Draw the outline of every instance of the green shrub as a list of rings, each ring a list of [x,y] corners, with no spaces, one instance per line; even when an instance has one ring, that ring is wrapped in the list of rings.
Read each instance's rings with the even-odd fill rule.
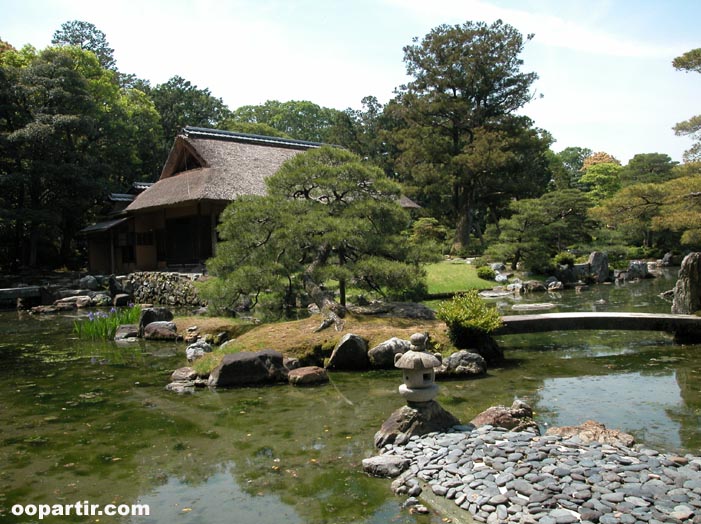
[[[494,280],[496,276],[496,272],[492,268],[488,266],[482,266],[477,268],[477,276],[484,280]]]
[[[486,304],[479,296],[475,289],[455,296],[452,300],[441,303],[437,310],[437,317],[448,325],[449,337],[455,346],[459,348],[469,347],[469,340],[476,336],[481,336],[490,333],[501,326],[502,322],[501,317],[497,309]]]
[[[99,339],[110,340],[114,339],[117,327],[126,324],[137,324],[140,318],[141,310],[140,305],[136,305],[125,308],[112,308],[108,313],[103,311],[93,312],[89,312],[87,319],[78,320],[74,321],[74,332],[78,337],[83,338]]]
[[[554,263],[558,265],[565,265],[571,267],[575,264],[576,258],[574,254],[567,252],[559,252],[554,258]]]

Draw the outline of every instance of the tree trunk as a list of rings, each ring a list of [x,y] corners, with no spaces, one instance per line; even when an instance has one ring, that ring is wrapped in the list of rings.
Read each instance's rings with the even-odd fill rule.
[[[319,308],[323,316],[322,324],[315,331],[317,332],[334,325],[336,331],[341,331],[344,325],[343,318],[346,312],[345,307],[335,302],[321,287],[315,280],[313,275],[316,269],[325,263],[331,251],[330,246],[323,246],[313,261],[305,270],[302,277],[304,288],[314,302]]]

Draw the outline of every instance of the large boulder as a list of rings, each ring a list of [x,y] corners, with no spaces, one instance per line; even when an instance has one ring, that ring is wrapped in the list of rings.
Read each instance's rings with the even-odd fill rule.
[[[288,376],[289,383],[296,386],[307,386],[321,384],[328,382],[329,378],[327,372],[323,368],[316,366],[307,366],[305,367],[299,367],[289,371]]]
[[[151,322],[144,327],[143,336],[144,339],[153,340],[175,340],[178,338],[176,325],[173,322],[161,321]]]
[[[390,416],[382,425],[380,429],[374,436],[374,443],[377,448],[381,448],[388,444],[400,445],[406,443],[415,435],[419,436],[434,432],[444,432],[455,426],[459,425],[460,421],[453,415],[444,409],[435,401],[428,401],[405,406],[393,412]]]
[[[101,287],[99,281],[93,275],[87,275],[78,280],[78,284],[80,289],[85,289],[93,291],[98,291]]]
[[[435,369],[436,377],[441,378],[455,377],[456,378],[476,377],[485,375],[487,371],[487,364],[485,359],[477,353],[465,350],[461,350],[442,360],[442,365]]]
[[[407,340],[394,337],[381,343],[368,351],[368,356],[370,364],[373,368],[386,369],[394,369],[395,355],[404,353],[411,348],[411,343]]]
[[[531,406],[520,400],[515,400],[511,407],[501,406],[494,406],[489,408],[476,416],[470,423],[477,427],[488,425],[516,431],[522,431],[526,429],[534,429],[539,432],[538,426],[533,419],[533,412]]]
[[[337,344],[332,353],[326,366],[327,369],[336,370],[364,370],[368,369],[369,365],[367,342],[361,337],[357,335],[348,333]]]
[[[280,382],[288,380],[288,372],[283,363],[283,355],[276,351],[270,349],[254,352],[243,352],[225,355],[219,365],[210,374],[208,385],[212,387],[233,387]]]
[[[608,261],[608,255],[604,252],[595,251],[590,254],[588,261],[590,268],[590,276],[593,281],[599,283],[605,282],[609,280],[610,276]]]
[[[692,314],[701,309],[701,253],[691,253],[683,259],[674,290],[674,295],[671,312],[675,314]]]
[[[651,276],[648,270],[648,265],[646,261],[630,261],[626,274],[626,280],[645,279]]]
[[[162,307],[149,307],[141,309],[141,312],[139,322],[139,329],[141,333],[143,333],[145,326],[153,322],[165,322],[172,321],[174,317],[172,312],[168,308]]]

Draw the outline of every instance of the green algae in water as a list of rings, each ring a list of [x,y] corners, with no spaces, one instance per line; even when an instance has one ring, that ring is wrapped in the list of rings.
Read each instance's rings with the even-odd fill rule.
[[[121,520],[136,523],[208,522],[248,524],[274,522],[400,524],[440,522],[440,516],[412,516],[399,508],[402,499],[392,496],[388,480],[368,478],[361,470],[361,460],[374,454],[373,435],[390,413],[404,403],[396,392],[401,380],[399,371],[354,374],[333,372],[331,385],[305,389],[282,386],[224,391],[205,390],[182,397],[163,390],[171,371],[185,364],[184,345],[146,343],[130,347],[135,355],[118,362],[105,354],[110,345],[71,340],[70,319],[40,321],[0,313],[0,328],[9,327],[0,350],[9,364],[0,370],[0,512],[7,522],[11,505],[25,501],[53,503],[88,499],[94,504],[147,502],[152,505],[152,516]],[[491,369],[486,379],[440,382],[440,401],[464,422],[493,404],[510,404],[515,397],[531,400],[541,421],[552,423],[558,416],[582,423],[595,408],[582,408],[582,398],[601,405],[610,388],[606,377],[616,377],[617,387],[631,392],[625,401],[646,426],[635,434],[644,441],[666,433],[675,436],[662,444],[697,452],[699,444],[699,375],[701,356],[698,346],[678,347],[663,335],[581,332],[500,340],[509,359],[504,367]],[[604,292],[610,308],[631,308],[631,293],[609,286],[578,295],[563,293],[559,308],[585,310]],[[48,352],[81,357],[56,363],[31,355],[41,346]],[[660,391],[658,406],[633,392],[643,390]],[[650,293],[642,301],[658,307]],[[560,403],[562,389],[573,398]],[[611,421],[609,427],[621,427],[625,421]],[[646,420],[646,408],[655,416]]]

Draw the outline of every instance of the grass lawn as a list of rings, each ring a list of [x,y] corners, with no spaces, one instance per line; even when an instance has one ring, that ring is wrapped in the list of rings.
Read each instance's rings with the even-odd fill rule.
[[[428,290],[429,294],[436,294],[466,291],[472,289],[491,289],[497,284],[492,281],[487,281],[482,279],[477,276],[476,267],[466,263],[463,259],[443,261],[426,266]]]

